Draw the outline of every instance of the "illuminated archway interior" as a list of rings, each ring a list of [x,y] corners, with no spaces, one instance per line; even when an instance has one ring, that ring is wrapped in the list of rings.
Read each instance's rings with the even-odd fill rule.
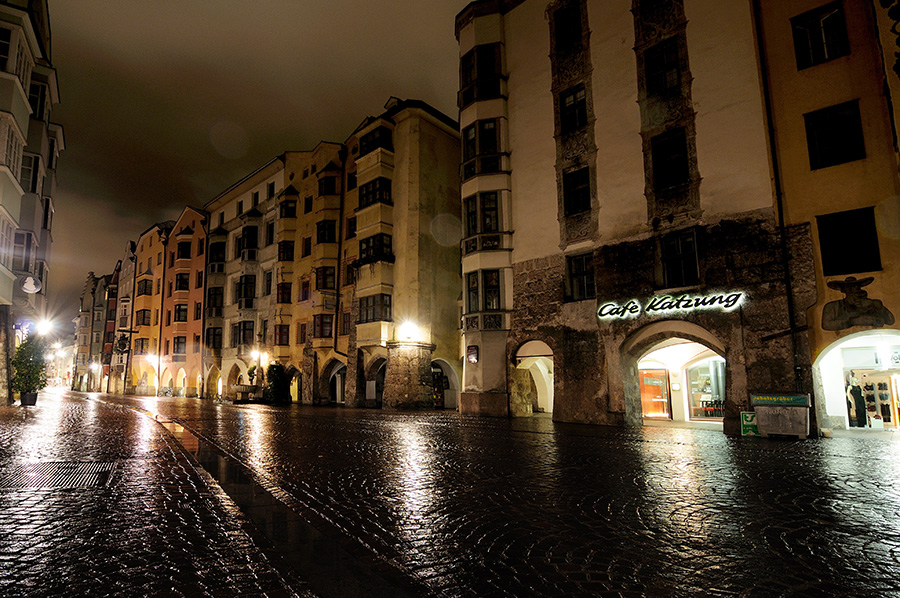
[[[724,415],[725,389],[725,359],[703,344],[676,337],[668,339],[656,345],[638,361],[638,379],[640,387],[642,414],[644,418],[667,419],[675,421],[691,421],[720,422]]]

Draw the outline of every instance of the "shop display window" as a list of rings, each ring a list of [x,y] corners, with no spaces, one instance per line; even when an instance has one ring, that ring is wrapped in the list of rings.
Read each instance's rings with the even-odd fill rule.
[[[725,390],[725,360],[718,356],[700,361],[687,368],[686,373],[690,391],[689,401],[690,415],[691,419],[720,419],[724,417]]]
[[[672,419],[667,369],[640,369],[639,375],[642,409],[643,417]]]

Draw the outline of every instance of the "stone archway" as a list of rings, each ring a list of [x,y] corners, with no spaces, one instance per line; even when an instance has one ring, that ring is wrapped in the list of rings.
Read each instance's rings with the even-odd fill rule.
[[[338,359],[332,359],[324,366],[319,383],[326,387],[322,389],[322,395],[327,397],[329,403],[343,404],[345,401],[345,387],[347,372],[347,365]]]
[[[554,371],[553,352],[550,346],[541,340],[529,340],[521,345],[516,352],[514,359],[515,368],[510,373],[510,415],[515,416],[526,416],[535,413],[552,413],[554,397]]]
[[[300,403],[302,400],[302,372],[295,366],[291,364],[286,367],[285,371],[285,375],[289,381],[290,394],[292,403]]]
[[[383,404],[384,383],[387,363],[387,359],[382,356],[376,356],[370,363],[365,372],[366,389],[365,390],[365,407],[381,409]]]
[[[620,348],[620,373],[624,397],[625,425],[641,426],[643,422],[638,362],[650,351],[670,339],[682,339],[702,345],[727,360],[726,347],[709,331],[693,323],[681,320],[664,320],[649,324],[635,331],[625,339]],[[733,392],[726,392],[724,411],[726,419],[734,419],[735,425],[739,425],[739,409],[735,407]],[[726,388],[730,386],[730,368],[726,366]]]
[[[208,398],[216,398],[221,395],[222,391],[221,387],[222,381],[221,375],[218,367],[212,366],[207,375],[205,390],[205,396]]]
[[[432,361],[432,368],[433,374],[440,374],[441,381],[445,383],[438,387],[436,375],[434,382],[435,406],[439,408],[458,410],[460,387],[459,376],[454,368],[446,361],[442,359],[436,359]]]

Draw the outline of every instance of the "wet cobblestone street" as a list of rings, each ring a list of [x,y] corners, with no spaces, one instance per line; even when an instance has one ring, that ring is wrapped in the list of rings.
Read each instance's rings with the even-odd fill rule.
[[[900,596],[900,443],[886,433],[804,441],[729,439],[717,431],[665,428],[620,429],[555,423],[545,417],[515,420],[467,418],[451,412],[402,413],[348,409],[221,404],[193,399],[94,396],[83,399],[43,396],[25,419],[19,407],[0,409],[0,465],[6,480],[29,462],[98,462],[115,464],[105,485],[94,488],[17,488],[9,482],[0,492],[0,596],[53,596],[81,587],[86,595],[236,595],[243,586],[248,594],[275,596],[308,591],[309,567],[300,575],[275,570],[243,529],[247,522],[202,470],[193,470],[194,458],[139,410],[171,418],[249,469],[249,475],[365,565],[390,569],[409,582],[413,595],[482,596]]]
[[[545,417],[516,420],[466,418],[450,412],[406,413],[302,407],[236,406],[189,399],[110,399],[172,417],[247,465],[261,481],[282,490],[293,509],[318,526],[353,538],[354,551],[385,559],[438,596],[900,596],[900,444],[887,434],[794,442],[762,439],[731,439],[715,431],[649,427],[631,430],[555,423]]]

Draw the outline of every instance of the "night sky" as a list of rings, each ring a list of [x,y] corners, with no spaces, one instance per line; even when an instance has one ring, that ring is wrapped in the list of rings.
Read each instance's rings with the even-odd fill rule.
[[[49,0],[53,59],[58,74],[61,100],[51,117],[64,127],[66,146],[59,160],[49,291],[51,314],[64,328],[75,315],[87,273],[108,274],[124,253],[125,244],[157,221],[176,218],[185,204],[201,207],[224,189],[283,151],[312,149],[319,140],[342,142],[366,116],[379,114],[390,96],[422,99],[455,118],[458,62],[453,20],[468,0],[313,1],[307,0],[220,0],[201,2],[175,0]]]

